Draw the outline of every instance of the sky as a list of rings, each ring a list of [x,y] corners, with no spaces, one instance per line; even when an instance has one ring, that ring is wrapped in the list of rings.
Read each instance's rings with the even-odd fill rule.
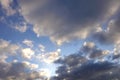
[[[120,80],[120,73],[119,75],[120,69],[120,0],[0,0],[0,80]]]

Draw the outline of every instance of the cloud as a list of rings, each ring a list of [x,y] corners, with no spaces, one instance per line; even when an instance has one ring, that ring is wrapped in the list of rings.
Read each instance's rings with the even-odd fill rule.
[[[5,41],[7,40],[0,39],[0,54],[3,55],[5,54],[10,55],[15,55],[18,50],[20,47],[18,45],[10,43],[10,41]]]
[[[37,59],[42,61],[46,63],[52,63],[56,60],[59,59],[60,55],[60,49],[57,50],[57,51],[45,53],[40,54],[36,55],[36,57]]]
[[[1,63],[0,61],[0,80],[17,80],[15,79],[19,80],[17,79],[22,80],[32,80],[39,79],[46,80],[47,76],[44,74],[45,75],[41,74],[44,72],[45,73],[44,71],[36,71],[30,70],[28,66],[27,67],[25,63],[18,62],[12,63]],[[28,72],[25,71],[28,70]]]
[[[56,63],[60,63],[64,65],[68,64],[67,65],[70,67],[68,68],[73,68],[75,66],[81,65],[81,64],[86,62],[87,61],[89,60],[79,54],[72,54],[68,56],[66,56],[66,57],[62,59],[63,58],[60,58],[54,62]]]
[[[11,5],[13,2],[13,0],[0,0],[0,4],[4,10],[6,15],[9,16],[15,14],[16,12],[11,6]]]
[[[41,44],[37,47],[39,47],[41,52],[45,52],[45,46]]]
[[[27,23],[23,23],[23,25],[17,25],[16,27],[12,27],[15,29],[23,33],[27,31],[28,28],[26,24]]]
[[[38,64],[34,64],[27,61],[25,61],[21,62],[28,68],[31,70],[38,69],[39,65]]]
[[[100,59],[104,58],[106,55],[110,54],[110,51],[108,50],[103,50],[98,48],[94,42],[84,42],[83,46],[81,47],[80,51],[82,55],[88,58],[92,58],[91,59],[95,58],[98,59],[96,58]]]
[[[113,18],[109,20],[107,27],[107,30],[105,31],[101,31],[94,34],[93,37],[95,39],[99,42],[103,44],[119,44],[120,42],[120,37],[119,39],[120,32],[119,25],[120,27],[119,21],[120,23],[120,18],[119,14],[120,12],[118,12],[117,14],[116,12],[116,17]]]
[[[56,73],[57,75],[52,77],[51,80],[74,80],[72,79],[79,80],[109,80],[118,79],[118,80],[120,79],[119,70],[120,68],[119,67],[120,65],[116,63],[112,63],[107,61],[101,61],[95,62],[95,58],[94,60],[89,60],[84,57],[81,56],[80,53],[78,54],[72,54],[68,56],[64,57],[64,59],[57,61],[58,64],[62,64],[57,68]]]
[[[22,43],[29,47],[33,47],[33,41],[26,39],[22,42]]]
[[[35,52],[33,52],[35,51],[30,48],[24,48],[21,50],[21,54],[23,58],[27,59],[31,59]]]
[[[85,38],[92,32],[98,29],[98,25],[102,22],[103,22],[109,18],[114,14],[116,13],[119,7],[119,0],[115,1],[111,0],[91,0],[93,1],[79,0],[74,1],[72,0],[50,0],[52,1],[47,0],[43,1],[39,0],[35,0],[34,3],[32,0],[28,0],[24,1],[25,0],[20,0],[21,12],[26,19],[30,22],[34,24],[33,31],[39,36],[49,36],[51,40],[55,42],[60,45],[61,44],[64,42],[68,42],[75,39],[81,39]],[[39,3],[41,4],[38,4]]]
[[[119,64],[120,56],[119,52],[120,54],[120,44],[117,44],[114,49],[113,51],[103,50],[98,48],[96,44],[93,42],[84,42],[84,43],[81,47],[79,52],[65,56],[60,58],[55,61],[54,60],[55,64],[60,64],[56,71],[56,75],[51,77],[51,80],[74,80],[72,79],[77,80],[112,80],[116,79],[118,80],[120,79],[119,74],[120,65]]]

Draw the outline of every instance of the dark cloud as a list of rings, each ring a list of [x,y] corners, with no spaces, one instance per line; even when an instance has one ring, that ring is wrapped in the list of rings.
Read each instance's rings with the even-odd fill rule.
[[[26,1],[22,0],[20,0],[20,4],[22,9],[22,13],[24,16],[26,18],[32,23],[36,26],[33,27],[33,31],[39,36],[49,36],[51,40],[55,41],[59,44],[63,43],[61,42],[66,42],[72,40],[70,39],[82,38],[86,38],[92,30],[98,29],[98,27],[97,27],[100,22],[102,22],[108,18],[116,12],[118,8],[119,2],[119,0],[115,1],[111,0],[74,0],[50,0],[52,1],[47,0],[43,1],[39,0],[35,0],[34,2],[31,0]],[[40,3],[42,4],[37,4]]]
[[[58,60],[54,62],[56,63],[60,63],[64,65],[68,65],[69,67],[73,67],[77,65],[81,65],[83,63],[87,61],[87,59],[79,54],[72,54],[68,56],[67,57],[58,59]]]
[[[72,66],[73,67],[69,66],[69,65],[68,63],[64,64],[59,67],[58,68],[56,72],[58,75],[59,76],[55,76],[50,79],[52,80],[74,80],[72,79],[79,80],[111,80],[115,79],[119,80],[120,79],[119,75],[120,65],[116,64],[117,63],[112,63],[107,61],[101,62],[102,61],[98,62],[100,61],[97,62],[91,61],[87,60],[89,61],[82,63],[84,64],[78,63],[77,64]],[[76,61],[75,57],[74,60]],[[77,65],[80,64],[82,65]]]
[[[57,68],[56,72],[57,76],[55,76],[51,77],[51,80],[119,80],[120,78],[120,73],[119,75],[120,67],[119,62],[120,58],[118,50],[119,50],[119,46],[118,44],[113,53],[105,50],[100,49],[94,44],[96,43],[90,42],[85,42],[78,53],[72,54],[59,59],[56,61],[54,62],[61,65]]]

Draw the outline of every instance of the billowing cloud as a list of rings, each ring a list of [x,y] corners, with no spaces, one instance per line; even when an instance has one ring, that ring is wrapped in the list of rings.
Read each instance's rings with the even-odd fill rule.
[[[33,41],[26,39],[23,41],[23,44],[27,45],[29,47],[33,47]]]
[[[35,54],[34,50],[33,50],[30,48],[23,48],[21,51],[21,53],[22,57],[27,59],[31,59],[34,54]]]
[[[25,18],[29,21],[34,24],[33,31],[39,36],[49,36],[51,40],[55,42],[60,45],[63,42],[68,42],[71,40],[75,39],[86,38],[90,33],[97,30],[100,23],[103,22],[116,13],[118,9],[120,4],[119,0],[113,1],[115,0],[94,0],[90,1],[82,0],[75,0],[77,1],[71,0],[50,0],[52,1],[47,0],[41,1],[43,0],[34,0],[34,2],[31,0],[20,0],[21,12]]]

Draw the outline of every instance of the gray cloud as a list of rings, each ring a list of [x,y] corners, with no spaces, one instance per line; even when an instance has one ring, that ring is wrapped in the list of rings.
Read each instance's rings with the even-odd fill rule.
[[[109,80],[118,79],[118,80],[120,79],[119,70],[120,68],[119,67],[120,65],[115,63],[113,63],[106,61],[100,62],[102,61],[98,62],[100,61],[96,62],[95,63],[93,59],[93,61],[89,60],[85,61],[87,62],[83,62],[82,65],[81,62],[76,63],[76,64],[71,66],[71,65],[68,64],[70,63],[64,63],[59,67],[58,68],[56,72],[58,75],[51,78],[51,80],[65,80],[63,79],[68,80],[74,80],[72,79],[79,80]],[[73,60],[74,62],[78,62],[76,60],[76,57],[74,57]],[[70,57],[68,56],[69,57],[64,57],[66,58]],[[74,53],[73,55],[75,55]],[[80,63],[81,65],[79,65]]]
[[[66,42],[76,38],[78,39],[82,38],[86,38],[90,32],[98,28],[97,26],[99,25],[99,21],[101,22],[105,20],[115,13],[117,11],[119,3],[119,0],[114,1],[112,0],[89,0],[74,0],[76,1],[70,0],[50,0],[52,1],[47,0],[43,1],[39,0],[35,0],[34,2],[31,0],[23,1],[25,0],[20,0],[20,2],[22,13],[24,16],[26,18],[32,23],[34,24],[33,31],[39,36],[49,36],[51,40],[52,40],[60,44],[63,42]],[[39,3],[41,4],[38,4]]]
[[[42,75],[41,76],[42,72],[30,70],[28,67],[27,68],[25,64],[21,62],[9,63],[0,62],[0,80],[20,80],[18,79],[23,80],[31,80],[40,79],[45,80],[47,77],[44,75]]]
[[[94,42],[85,42],[81,48],[80,51],[83,56],[87,56],[87,57],[92,59],[93,58],[97,58],[102,59],[103,58],[111,52],[108,50],[104,50],[100,49],[96,46]]]
[[[119,73],[120,69],[119,60],[120,60],[119,51],[120,46],[118,45],[117,44],[114,50],[112,54],[112,52],[100,49],[94,44],[96,43],[90,42],[85,42],[78,53],[72,54],[61,58],[54,62],[57,64],[59,64],[61,65],[57,68],[56,73],[58,75],[51,77],[51,80],[116,80],[114,79],[118,80],[120,79],[120,75]]]
[[[120,23],[120,18],[119,14],[120,12],[115,16],[117,17],[113,18],[108,22],[107,29],[106,31],[101,31],[94,34],[93,37],[95,39],[99,42],[103,44],[119,44],[120,42],[120,37],[119,39],[120,32],[120,28],[119,30],[120,25],[119,21]]]

